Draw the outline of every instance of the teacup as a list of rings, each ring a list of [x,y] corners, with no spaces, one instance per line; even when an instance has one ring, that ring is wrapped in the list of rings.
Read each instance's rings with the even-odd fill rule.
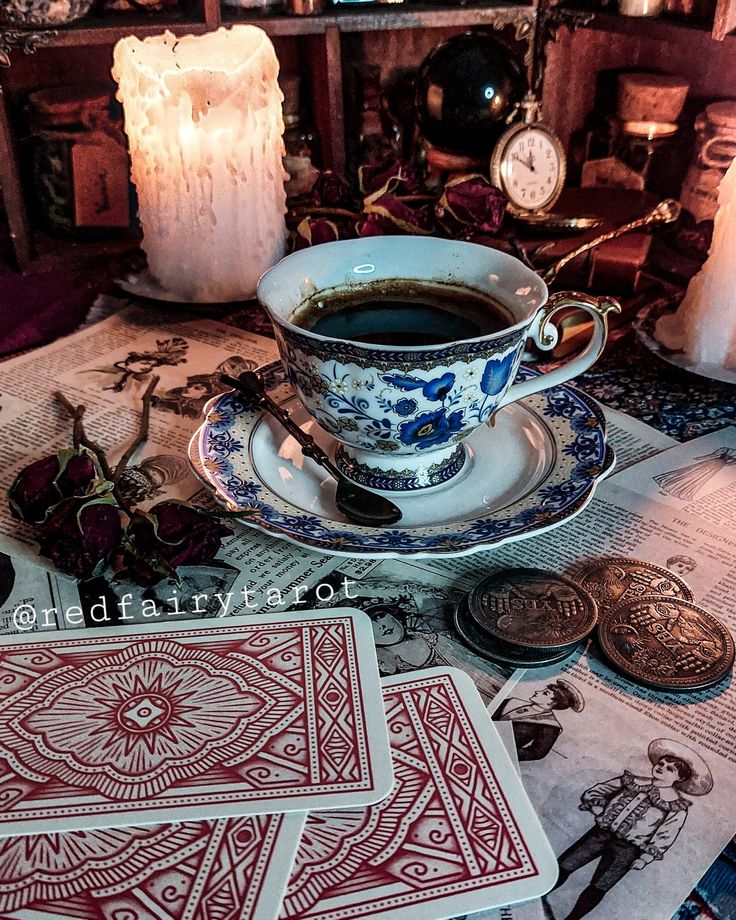
[[[607,336],[607,312],[620,309],[617,301],[570,293],[550,294],[541,278],[516,258],[480,245],[428,237],[384,236],[327,243],[289,255],[262,276],[257,296],[272,320],[281,356],[297,395],[309,414],[338,441],[334,460],[346,477],[371,489],[408,492],[444,484],[460,473],[467,459],[463,441],[505,405],[570,379],[590,367],[602,352]],[[489,334],[436,345],[406,346],[372,344],[319,334],[297,324],[306,305],[372,284],[397,280],[467,287],[498,302],[510,319],[507,327]],[[528,338],[544,351],[553,348],[559,338],[551,317],[559,310],[572,307],[583,309],[593,316],[593,333],[586,349],[563,365],[536,377],[513,384]]]

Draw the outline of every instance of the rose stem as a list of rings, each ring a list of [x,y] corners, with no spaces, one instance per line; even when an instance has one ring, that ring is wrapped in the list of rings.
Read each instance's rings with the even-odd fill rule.
[[[142,410],[138,434],[135,439],[122,455],[115,468],[112,478],[113,484],[117,486],[119,480],[126,469],[129,461],[141,445],[145,443],[148,437],[149,429],[150,410],[152,397],[160,378],[154,375],[151,379],[142,397]]]
[[[82,404],[75,407],[61,391],[55,391],[54,398],[63,406],[74,421],[74,432],[73,436],[75,449],[82,446],[88,449],[96,456],[105,479],[111,479],[111,470],[105,454],[100,446],[87,437],[83,422],[83,417],[87,408]]]

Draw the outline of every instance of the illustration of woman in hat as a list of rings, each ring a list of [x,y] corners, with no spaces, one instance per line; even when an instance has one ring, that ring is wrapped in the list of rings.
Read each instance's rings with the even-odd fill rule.
[[[156,341],[156,349],[129,352],[126,356],[108,367],[95,368],[81,373],[102,373],[115,378],[102,389],[120,392],[143,387],[148,384],[154,370],[160,367],[173,366],[186,363],[189,343],[179,336],[168,339]]]
[[[628,771],[590,787],[582,794],[580,809],[594,814],[595,825],[575,842],[558,858],[559,876],[555,889],[561,887],[573,873],[594,860],[599,860],[590,882],[583,890],[565,920],[578,920],[593,911],[612,887],[623,879],[631,869],[640,870],[655,860],[660,860],[677,838],[686,820],[692,802],[683,795],[700,796],[709,793],[713,786],[712,774],[703,759],[686,745],[670,739],[655,739],[649,745],[647,754],[652,765],[651,777],[634,775]]]
[[[168,411],[180,416],[190,418],[199,418],[206,403],[214,396],[226,391],[229,387],[221,382],[221,374],[228,374],[235,377],[247,370],[251,370],[257,367],[257,362],[237,356],[232,356],[217,366],[213,372],[188,376],[185,385],[173,388],[153,397],[152,405],[159,410]]]
[[[550,752],[563,729],[554,712],[569,709],[578,714],[584,707],[584,700],[581,694],[573,684],[566,680],[559,678],[545,687],[532,693],[529,700],[510,697],[503,702],[493,717],[496,721],[511,721],[518,755],[520,761],[541,760]]]

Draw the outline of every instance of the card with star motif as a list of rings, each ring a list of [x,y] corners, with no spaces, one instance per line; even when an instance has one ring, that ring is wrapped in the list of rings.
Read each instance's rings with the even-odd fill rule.
[[[440,920],[540,896],[550,890],[557,876],[557,862],[535,813],[477,691],[467,674],[455,669],[431,669],[422,675],[384,680],[384,701],[393,757],[395,782],[390,795],[381,802],[364,809],[331,811],[308,815],[279,920],[346,920],[371,917],[389,920]]]
[[[7,837],[0,840],[0,915],[6,920],[108,920],[112,918],[150,920],[200,920],[220,918],[231,920],[275,920],[306,814],[295,812],[288,814],[238,817],[212,821],[97,829],[85,831]]]
[[[340,610],[232,618],[212,624],[163,625],[78,632],[71,638],[2,637],[0,648],[0,835],[69,830],[364,805],[383,799],[392,785],[392,770],[370,619],[359,610]]]

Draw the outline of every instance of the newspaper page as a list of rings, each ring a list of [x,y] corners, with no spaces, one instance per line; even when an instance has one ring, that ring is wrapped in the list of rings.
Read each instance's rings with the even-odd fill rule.
[[[614,446],[615,456],[614,475],[677,444],[676,440],[660,432],[643,422],[613,408],[602,406],[607,426],[607,441]]]
[[[41,567],[30,534],[0,508],[0,546],[12,555],[0,555],[0,630],[14,632],[73,628],[198,617],[223,617],[232,614],[348,604],[363,608],[372,619],[382,674],[392,674],[439,664],[457,665],[470,674],[487,702],[513,694],[520,675],[491,665],[464,648],[454,637],[450,616],[454,605],[472,583],[495,566],[523,564],[563,568],[594,551],[637,554],[667,564],[662,544],[670,540],[675,555],[685,555],[696,531],[681,509],[677,526],[663,518],[660,505],[636,494],[637,482],[630,479],[631,487],[605,486],[589,511],[566,525],[564,542],[554,532],[509,548],[456,560],[385,560],[345,559],[317,554],[237,524],[212,565],[180,570],[181,584],[165,582],[145,590],[104,576],[80,584]],[[149,441],[135,459],[129,485],[143,505],[173,497],[204,503],[208,498],[186,463],[186,445],[199,420],[202,406],[217,390],[217,378],[223,370],[233,373],[272,360],[276,350],[272,342],[202,318],[172,320],[135,306],[49,347],[0,365],[0,430],[3,434],[4,488],[20,467],[69,443],[71,423],[52,401],[52,392],[60,388],[72,402],[85,402],[90,434],[108,448],[114,460],[135,433],[143,388],[154,372],[160,376]],[[619,470],[670,446],[672,441],[620,413],[607,413]],[[622,695],[641,719],[657,720],[662,698],[631,689],[611,675],[576,662],[576,666],[606,688],[602,694],[619,712]],[[717,556],[706,533],[696,559],[699,581],[690,579],[698,591],[715,591],[734,566],[730,555]],[[539,920],[549,907],[538,902],[493,912],[494,920]],[[724,717],[713,730],[709,758],[717,762],[727,721]],[[679,712],[684,738],[701,719]],[[679,900],[690,889],[684,882],[676,889]],[[677,468],[676,448],[666,452]],[[713,708],[720,714],[724,701],[720,698]]]
[[[668,920],[736,830],[736,693],[732,674],[707,690],[677,695],[642,688],[613,672],[592,647],[559,668],[527,672],[516,684],[505,687],[491,706],[497,718],[531,704],[539,707],[542,694],[559,678],[573,686],[584,702],[579,711],[552,712],[538,743],[527,741],[527,752],[519,751],[524,781],[568,876],[545,904],[547,920],[567,920],[588,915],[599,920]],[[736,540],[731,526],[736,489],[736,465],[729,462],[735,442],[732,428],[669,449],[628,469],[602,485],[590,507],[564,526],[564,540],[554,531],[487,553],[454,560],[426,560],[422,564],[467,586],[488,572],[511,566],[533,566],[571,572],[583,562],[605,555],[640,558],[678,571],[691,585],[697,602],[722,619],[736,634]],[[594,829],[615,821],[603,805],[631,775],[640,786],[652,783],[653,755],[665,747],[679,750],[685,759],[705,764],[713,780],[712,790],[677,808],[687,809],[688,825],[655,854],[654,861],[625,861],[633,854],[614,833],[600,834]],[[621,793],[614,805],[637,810]],[[695,483],[684,489],[677,487],[678,476]]]
[[[5,560],[6,578],[0,564],[0,630],[13,633],[145,623],[302,609],[338,604],[362,607],[372,619],[383,675],[448,663],[468,671],[488,703],[513,672],[494,666],[465,649],[452,634],[450,614],[461,593],[445,577],[396,564],[383,567],[375,560],[345,559],[301,548],[233,521],[218,557],[210,565],[178,568],[179,583],[165,580],[145,589],[108,573],[81,582],[61,576],[38,557],[32,531],[12,518],[5,503],[0,506],[0,561]],[[215,507],[212,498],[193,474],[187,455],[188,440],[201,422],[204,404],[223,389],[218,376],[224,371],[232,374],[272,361],[278,352],[272,341],[202,317],[178,320],[135,306],[108,315],[118,304],[105,298],[97,310],[100,320],[82,331],[28,355],[0,364],[0,392],[14,396],[3,400],[0,421],[4,464],[0,484],[5,490],[19,468],[70,443],[72,423],[53,400],[53,392],[60,389],[72,403],[86,404],[85,423],[91,438],[106,447],[114,460],[131,440],[138,422],[141,395],[153,373],[160,377],[152,405],[149,440],[131,462],[122,484],[143,509],[163,499],[179,499]]]

